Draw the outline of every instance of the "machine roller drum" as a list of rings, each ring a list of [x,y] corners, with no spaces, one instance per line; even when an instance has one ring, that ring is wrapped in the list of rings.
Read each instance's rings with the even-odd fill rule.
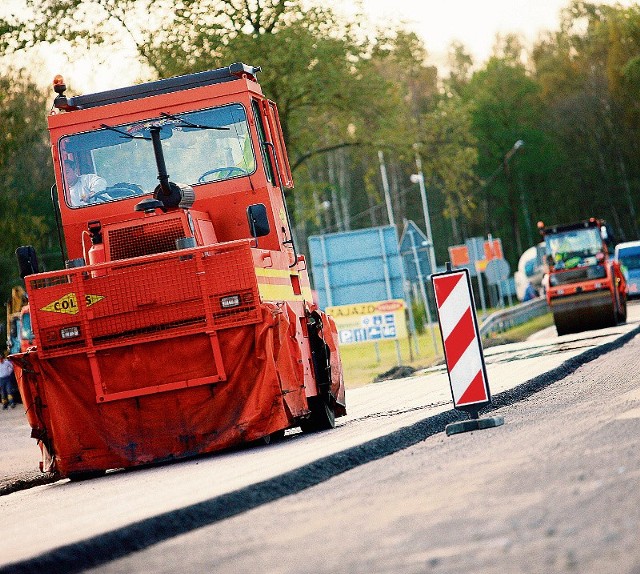
[[[563,298],[551,304],[555,324],[558,335],[560,335],[613,326],[617,324],[617,314],[611,294],[605,291],[597,293],[592,293]]]

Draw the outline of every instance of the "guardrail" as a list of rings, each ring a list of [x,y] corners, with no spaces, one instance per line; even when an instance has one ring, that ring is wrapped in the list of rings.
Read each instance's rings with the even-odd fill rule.
[[[480,334],[483,337],[495,332],[501,332],[521,324],[548,312],[548,305],[545,297],[539,297],[503,310],[495,312],[490,315],[483,320],[480,325]]]

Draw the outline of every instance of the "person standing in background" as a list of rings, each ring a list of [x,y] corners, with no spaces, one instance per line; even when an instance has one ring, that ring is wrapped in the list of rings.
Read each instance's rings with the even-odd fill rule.
[[[8,407],[15,408],[13,381],[13,365],[10,360],[6,357],[6,353],[0,354],[0,394],[2,402],[2,407],[5,411]]]

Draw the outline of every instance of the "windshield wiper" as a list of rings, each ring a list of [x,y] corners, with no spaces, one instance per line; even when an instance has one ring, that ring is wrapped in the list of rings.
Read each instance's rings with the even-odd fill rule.
[[[133,135],[129,133],[109,125],[105,124],[100,124],[100,127],[113,131],[119,134],[124,138],[131,139],[141,139],[149,141],[152,138],[139,135]]]
[[[165,112],[161,112],[160,115],[178,122],[179,122],[183,125],[179,127],[189,127],[197,129],[208,129],[226,131],[230,129],[229,127],[211,126],[204,125],[192,123],[185,119],[181,117],[170,114]]]

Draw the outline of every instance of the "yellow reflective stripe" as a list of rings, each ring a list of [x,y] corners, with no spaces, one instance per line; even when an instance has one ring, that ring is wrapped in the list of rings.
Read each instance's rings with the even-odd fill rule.
[[[255,267],[255,273],[258,280],[258,286],[261,299],[271,301],[304,301],[312,302],[313,298],[311,289],[306,275],[302,276],[297,273],[284,269],[265,268]],[[291,283],[291,276],[298,276],[300,280],[301,295],[295,295]],[[268,281],[275,279],[282,281],[282,283],[272,283]],[[306,285],[302,282],[303,278],[307,281]]]
[[[280,278],[289,279],[290,275],[296,275],[287,270],[268,268],[255,268],[255,272],[257,277],[273,278]]]
[[[305,280],[308,282],[308,276],[299,274],[294,272],[280,269],[254,267],[255,273],[258,278],[262,277],[265,278],[275,278],[284,279],[289,281],[291,276],[298,276],[302,285]]]
[[[313,295],[310,286],[303,286],[301,290],[303,299],[311,303],[313,300]]]
[[[309,287],[303,287],[301,295],[295,295],[291,286],[289,285],[276,285],[259,283],[258,286],[261,299],[268,301],[301,301],[305,300],[311,303],[312,299],[312,293]]]

